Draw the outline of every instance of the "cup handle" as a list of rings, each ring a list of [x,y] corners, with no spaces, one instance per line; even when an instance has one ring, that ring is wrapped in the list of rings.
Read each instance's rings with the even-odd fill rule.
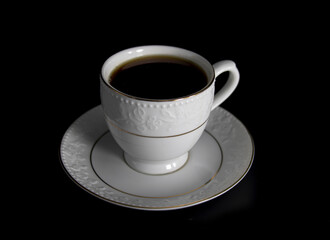
[[[224,60],[214,64],[213,66],[215,73],[215,78],[217,77],[224,72],[229,71],[229,76],[224,86],[216,93],[211,110],[212,111],[228,98],[230,96],[237,86],[239,81],[239,72],[237,68],[236,69],[236,64],[232,61],[228,60]]]

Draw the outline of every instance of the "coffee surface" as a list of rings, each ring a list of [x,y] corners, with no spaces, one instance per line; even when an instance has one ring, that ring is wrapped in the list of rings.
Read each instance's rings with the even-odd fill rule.
[[[197,92],[207,85],[207,77],[203,70],[192,62],[182,59],[172,57],[160,56],[154,56],[152,57],[143,57],[126,62],[116,68],[112,73],[109,78],[110,85],[116,89],[126,94],[140,98],[155,99],[170,99],[184,97]]]

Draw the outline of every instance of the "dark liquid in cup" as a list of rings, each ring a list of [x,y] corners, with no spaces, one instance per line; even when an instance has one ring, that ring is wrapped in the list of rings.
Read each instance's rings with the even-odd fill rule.
[[[170,99],[184,97],[195,93],[199,91],[207,85],[207,76],[201,68],[192,62],[187,60],[173,57],[163,56],[151,56],[147,57],[141,57],[124,63],[116,68],[112,73],[109,78],[110,85],[116,89],[126,94],[140,98],[155,99]]]

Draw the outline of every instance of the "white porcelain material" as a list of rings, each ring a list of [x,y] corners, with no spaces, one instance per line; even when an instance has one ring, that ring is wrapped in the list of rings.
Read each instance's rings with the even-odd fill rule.
[[[166,210],[184,208],[205,202],[221,195],[236,185],[247,173],[253,162],[254,152],[253,140],[243,124],[227,111],[219,107],[212,111],[205,130],[199,140],[189,152],[188,160],[181,168],[174,172],[162,175],[150,175],[141,173],[128,166],[124,160],[124,152],[117,144],[104,121],[102,107],[98,106],[79,117],[69,128],[63,136],[60,151],[61,161],[65,170],[74,182],[91,194],[101,199],[114,204],[135,209],[154,210]]]
[[[120,52],[112,56],[104,63],[101,73],[101,100],[106,122],[114,138],[119,145],[125,152],[125,158],[128,164],[137,171],[149,174],[162,174],[171,172],[177,170],[185,164],[188,156],[188,152],[196,143],[202,134],[208,120],[210,112],[225,100],[231,94],[238,84],[239,78],[239,73],[234,63],[228,60],[219,62],[212,66],[206,59],[199,55],[190,51],[180,48],[165,46],[143,46],[141,47],[131,48]],[[131,96],[121,92],[111,86],[108,80],[111,73],[117,66],[135,58],[154,55],[164,55],[177,57],[187,59],[197,64],[203,69],[207,76],[208,82],[207,86],[198,92],[191,95],[176,99],[159,100],[147,99]],[[226,71],[230,71],[229,77],[224,87],[214,97],[214,85],[216,77]],[[159,85],[156,78],[154,83]]]

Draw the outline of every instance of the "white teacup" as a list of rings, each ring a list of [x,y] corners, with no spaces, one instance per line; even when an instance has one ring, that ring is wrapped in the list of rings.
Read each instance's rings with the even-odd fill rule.
[[[227,60],[218,62],[212,66],[205,58],[193,52],[181,48],[166,46],[142,46],[124,50],[110,57],[104,64],[101,71],[101,100],[105,116],[106,122],[115,140],[124,151],[124,159],[130,167],[140,172],[150,174],[165,174],[175,171],[183,166],[189,158],[189,150],[193,147],[200,137],[207,123],[210,112],[230,96],[238,84],[239,78],[239,73],[234,62]],[[114,70],[120,65],[133,59],[153,55],[157,56],[161,55],[186,59],[193,62],[201,68],[205,73],[207,77],[207,85],[198,91],[188,96],[175,99],[164,100],[154,99],[147,99],[131,96],[114,88],[109,82],[109,78]],[[225,71],[229,71],[229,76],[227,81],[214,97],[215,78]],[[149,90],[152,91],[152,85]]]

